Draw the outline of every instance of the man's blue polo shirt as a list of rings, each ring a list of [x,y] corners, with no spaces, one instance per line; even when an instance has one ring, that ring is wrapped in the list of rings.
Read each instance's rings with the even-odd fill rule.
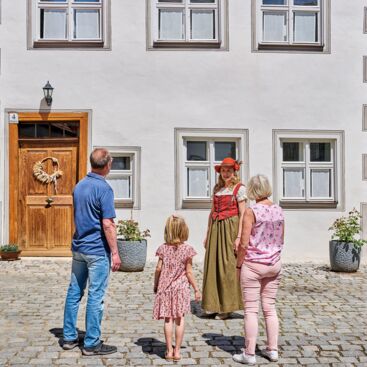
[[[72,250],[83,254],[104,256],[107,253],[111,253],[103,230],[102,219],[115,218],[114,199],[114,195],[112,189],[103,176],[90,172],[87,176],[78,183],[74,189],[73,193],[74,213],[75,231],[72,242]]]

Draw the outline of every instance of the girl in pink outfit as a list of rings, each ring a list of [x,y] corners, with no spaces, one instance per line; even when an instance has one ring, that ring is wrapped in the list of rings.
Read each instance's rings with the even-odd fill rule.
[[[251,178],[248,184],[247,193],[249,199],[257,202],[246,210],[242,226],[241,244],[239,248],[237,259],[237,268],[241,284],[243,300],[245,307],[245,353],[233,355],[233,360],[245,364],[256,364],[255,354],[256,340],[258,332],[258,320],[259,298],[261,301],[266,325],[267,341],[267,348],[261,352],[266,357],[272,361],[278,361],[278,342],[279,324],[275,306],[277,292],[280,280],[281,266],[280,258],[284,240],[284,216],[281,208],[269,200],[272,193],[268,179],[262,175],[258,175]]]
[[[195,301],[201,300],[201,294],[194,278],[192,268],[192,259],[197,253],[190,245],[185,243],[188,238],[189,230],[183,218],[178,216],[173,215],[167,218],[164,236],[165,243],[159,246],[156,254],[159,258],[155,273],[154,286],[155,300],[153,312],[154,319],[164,319],[164,331],[166,342],[166,350],[165,359],[177,361],[181,359],[180,350],[184,333],[184,315],[190,312],[190,284],[195,292]],[[173,327],[175,323],[175,348],[173,348]]]

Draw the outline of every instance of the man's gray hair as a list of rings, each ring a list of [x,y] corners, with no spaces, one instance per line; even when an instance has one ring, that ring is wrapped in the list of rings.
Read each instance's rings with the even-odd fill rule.
[[[102,169],[107,166],[107,164],[111,162],[112,158],[108,150],[104,148],[95,148],[90,155],[90,163],[92,168],[95,169]]]

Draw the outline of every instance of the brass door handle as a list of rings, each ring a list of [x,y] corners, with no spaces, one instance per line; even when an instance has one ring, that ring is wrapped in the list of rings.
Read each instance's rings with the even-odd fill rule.
[[[54,200],[50,197],[49,196],[46,200],[47,205],[50,206],[51,206],[51,205]]]

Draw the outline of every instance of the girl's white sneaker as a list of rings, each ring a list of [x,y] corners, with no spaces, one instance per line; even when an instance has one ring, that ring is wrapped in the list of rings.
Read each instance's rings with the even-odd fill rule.
[[[266,349],[264,350],[262,350],[261,354],[265,357],[269,359],[270,361],[274,362],[278,361],[278,351],[272,350],[271,351]]]
[[[233,360],[235,361],[243,364],[254,365],[256,364],[256,358],[255,356],[247,355],[244,352],[240,354],[234,354],[233,356]]]

